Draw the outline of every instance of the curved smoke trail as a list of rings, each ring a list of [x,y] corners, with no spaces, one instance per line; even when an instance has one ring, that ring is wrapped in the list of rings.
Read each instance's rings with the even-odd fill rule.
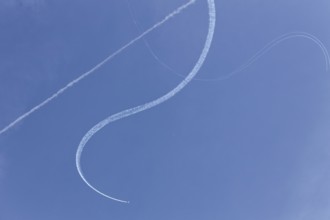
[[[294,38],[304,38],[310,40],[318,46],[322,51],[325,61],[325,67],[326,71],[330,71],[330,56],[328,51],[322,41],[315,36],[311,34],[304,32],[291,32],[282,35],[266,44],[263,48],[258,51],[244,63],[232,71],[222,76],[217,77],[212,79],[202,78],[195,77],[193,80],[207,82],[224,80],[228,79],[237,74],[243,71],[249,67],[259,59],[273,48],[284,41]],[[179,73],[167,64],[160,58],[156,54],[147,40],[143,38],[144,43],[151,55],[157,62],[165,68],[179,77],[183,78],[186,76]],[[140,29],[131,12],[132,19],[138,30]],[[129,10],[132,11],[131,7]]]
[[[329,53],[324,44],[315,36],[311,34],[304,32],[296,31],[298,32],[292,32],[286,33],[272,40],[268,43],[261,49],[258,51],[244,63],[232,71],[219,77],[213,79],[209,79],[196,77],[192,80],[202,81],[206,82],[224,80],[229,78],[246,69],[255,62],[266,53],[270,51],[271,49],[284,41],[294,38],[304,38],[310,40],[318,46],[322,51],[325,59],[326,71],[330,71],[330,58]],[[181,74],[176,71],[162,60],[162,59],[158,57],[145,37],[143,37],[143,42],[153,58],[161,65],[165,68],[179,77],[184,78],[186,75]],[[130,4],[129,0],[125,0],[128,6],[128,10],[131,18],[138,31],[142,31],[138,23],[135,18],[133,10]]]
[[[328,51],[324,45],[318,38],[311,34],[304,32],[291,32],[289,33],[284,34],[268,43],[247,61],[242,65],[223,77],[219,77],[214,79],[199,79],[197,80],[208,81],[214,81],[227,79],[249,67],[249,66],[255,62],[266,53],[279,44],[284,41],[289,39],[301,37],[299,38],[305,38],[312,41],[313,42],[318,46],[319,46],[323,53],[325,60],[325,67],[326,71],[329,71],[330,59],[330,57]]]
[[[112,122],[132,115],[146,110],[156,106],[168,100],[174,96],[184,88],[195,76],[198,72],[202,66],[205,60],[210,48],[214,34],[216,18],[216,12],[214,0],[208,0],[209,19],[209,23],[208,32],[204,46],[199,58],[195,65],[189,74],[184,78],[182,82],[176,86],[176,87],[166,94],[150,102],[128,109],[112,115],[98,123],[87,132],[82,139],[78,147],[76,154],[76,165],[78,172],[80,176],[87,185],[93,190],[99,194],[105,197],[113,200],[118,202],[129,203],[128,201],[123,200],[115,198],[104,193],[100,191],[94,187],[88,182],[84,176],[80,163],[82,153],[85,146],[89,140],[95,134],[105,126]]]
[[[155,29],[159,27],[175,16],[180,13],[189,6],[193,4],[197,0],[190,0],[190,1],[179,7],[171,13],[164,18],[164,19],[157,23],[129,42],[113,53],[107,57],[102,61],[88,71],[82,74],[82,75],[70,82],[65,86],[60,89],[55,93],[51,96],[25,113],[20,116],[8,125],[2,129],[0,131],[0,135],[7,131],[26,118],[47,104],[73,86],[85,78],[93,73],[98,69],[104,65],[106,63],[118,55],[126,49],[154,30]]]

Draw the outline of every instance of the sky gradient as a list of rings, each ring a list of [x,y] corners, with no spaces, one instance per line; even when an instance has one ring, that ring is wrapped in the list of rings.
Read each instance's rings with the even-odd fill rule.
[[[226,76],[248,60],[269,42],[288,32],[306,32],[320,39],[326,48],[330,47],[330,30],[328,26],[330,15],[330,3],[326,0],[305,1],[291,0],[267,2],[261,0],[241,1],[216,1],[217,19],[214,39],[206,61],[195,78],[209,81],[194,80],[171,100],[154,108],[110,124],[93,136],[86,146],[81,160],[82,168],[87,179],[102,192],[122,199],[129,200],[131,204],[123,204],[109,200],[92,191],[79,177],[75,164],[75,154],[80,141],[86,132],[97,123],[113,114],[158,98],[176,87],[192,69],[203,48],[208,29],[207,0],[198,0],[193,5],[124,51],[93,74],[0,136],[0,219],[8,220],[131,219],[174,219],[315,220],[328,220],[330,216],[330,147],[330,71],[326,72],[325,58],[321,48],[310,39],[299,37],[288,39],[275,46],[244,70],[224,80],[211,80]],[[1,129],[136,37],[187,1],[136,0],[114,1],[2,0],[0,4],[0,125]]]

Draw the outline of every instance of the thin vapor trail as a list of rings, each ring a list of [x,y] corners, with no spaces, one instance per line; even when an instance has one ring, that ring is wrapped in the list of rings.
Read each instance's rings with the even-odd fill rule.
[[[252,56],[244,63],[232,71],[227,73],[222,76],[216,78],[210,79],[195,77],[193,80],[206,82],[223,80],[228,79],[240,72],[241,72],[249,67],[265,54],[271,50],[271,49],[284,41],[294,38],[304,38],[310,40],[314,43],[321,49],[325,59],[325,65],[326,71],[330,71],[330,58],[329,53],[322,41],[315,36],[309,33],[297,31],[298,32],[292,32],[286,33],[272,40],[268,43],[261,49]],[[143,37],[143,42],[153,58],[161,65],[179,77],[184,78],[186,75],[181,74],[176,71],[162,60],[158,57],[145,37]],[[135,18],[133,10],[130,4],[129,0],[126,0],[130,16],[138,31],[142,30],[141,29],[138,23]]]
[[[310,40],[316,44],[322,50],[325,60],[325,67],[326,71],[329,71],[330,59],[329,53],[325,46],[318,38],[311,34],[304,32],[291,32],[282,35],[279,37],[273,40],[267,44],[247,61],[242,65],[236,69],[225,76],[223,77],[219,77],[215,79],[198,79],[200,80],[207,81],[211,81],[222,80],[227,79],[233,76],[249,67],[249,66],[255,62],[266,53],[272,49],[274,47],[286,40],[288,40],[294,38],[304,38]]]
[[[92,68],[60,89],[58,91],[42,102],[34,107],[30,110],[20,116],[8,125],[2,129],[0,131],[0,135],[7,131],[21,121],[29,116],[33,113],[41,108],[63,93],[68,89],[76,84],[86,77],[90,75],[109,61],[142,38],[151,32],[165,23],[170,19],[182,12],[185,9],[197,1],[195,0],[191,0],[179,7],[160,21],[126,44],[122,47],[107,57],[102,61]]]
[[[321,49],[324,56],[325,62],[325,67],[326,71],[330,71],[330,58],[329,53],[327,49],[323,43],[315,36],[311,34],[304,32],[289,32],[278,37],[266,44],[263,48],[258,51],[252,56],[244,63],[232,71],[226,74],[222,74],[225,75],[211,79],[201,78],[196,77],[192,80],[207,82],[225,80],[230,78],[235,75],[243,71],[249,67],[263,56],[273,48],[283,42],[290,39],[295,38],[304,38],[311,41],[317,45]],[[186,76],[179,73],[159,58],[153,50],[147,40],[144,37],[143,40],[146,47],[149,51],[152,56],[158,63],[166,68],[179,77],[183,78]],[[132,14],[131,12],[131,16],[133,20],[138,29],[140,29]]]
[[[150,53],[155,60],[161,65],[172,72],[173,73],[181,77],[181,78],[185,78],[185,76],[176,72],[176,71],[163,61],[159,58],[153,50],[151,46],[145,37],[143,37],[143,42]],[[138,31],[141,31],[141,27],[140,26],[136,20],[134,14],[133,8],[132,8],[130,3],[129,0],[126,0],[126,1],[128,8],[129,13],[132,20],[134,24]],[[194,79],[195,81],[197,77],[195,77]]]
[[[105,197],[115,201],[125,203],[129,203],[128,201],[115,198],[104,193],[100,191],[93,186],[88,182],[84,176],[81,166],[80,162],[82,153],[85,146],[90,139],[95,134],[104,127],[110,123],[115,121],[132,115],[146,110],[156,106],[168,100],[174,96],[184,88],[195,76],[198,72],[202,66],[206,58],[210,48],[213,38],[215,28],[216,18],[216,13],[215,4],[214,0],[208,0],[208,8],[209,20],[208,31],[205,43],[202,51],[197,62],[189,74],[173,89],[164,95],[154,100],[138,106],[128,109],[122,111],[118,113],[114,114],[103,120],[90,129],[84,136],[81,141],[78,147],[76,154],[76,165],[78,172],[80,176],[87,185],[93,190],[99,194]]]

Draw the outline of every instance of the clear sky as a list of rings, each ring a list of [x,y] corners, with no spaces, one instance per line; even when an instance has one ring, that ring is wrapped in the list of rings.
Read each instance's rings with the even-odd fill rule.
[[[330,72],[326,70],[325,52],[311,35],[318,38],[326,48],[330,48],[330,2],[326,0],[303,1],[299,0],[280,0],[276,1],[250,0],[241,1],[215,0],[217,15],[216,31],[208,56],[196,78],[170,100],[156,107],[110,124],[93,136],[82,154],[81,163],[86,179],[103,193],[131,202],[127,204],[115,202],[97,194],[84,183],[77,172],[75,161],[76,150],[82,138],[89,129],[110,115],[155,99],[172,90],[192,70],[203,48],[208,29],[208,11],[207,0],[198,1],[132,45],[92,74],[4,133],[0,135],[0,220],[87,220],[130,219],[147,220],[151,219],[164,220],[220,220],[330,220],[330,103]],[[188,1],[182,0],[126,0],[116,1],[94,0],[0,0],[0,130],[46,99],[172,12]],[[226,78],[232,72],[247,61],[268,43],[282,35],[291,32],[309,33],[290,38],[271,48],[242,71]]]

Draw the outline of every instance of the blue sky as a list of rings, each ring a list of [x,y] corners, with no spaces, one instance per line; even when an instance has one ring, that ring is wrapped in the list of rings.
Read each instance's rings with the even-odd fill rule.
[[[177,74],[186,76],[194,66],[203,48],[208,26],[207,0],[198,0],[194,4],[145,37],[149,50],[143,40],[136,43],[69,90],[0,136],[0,220],[97,219],[213,219],[326,220],[330,218],[330,175],[329,168],[330,96],[330,75],[325,69],[325,59],[321,49],[314,41],[301,37],[288,39],[274,47],[246,69],[225,80],[193,81],[169,101],[154,108],[110,124],[95,135],[86,146],[81,161],[86,178],[102,192],[132,202],[126,205],[104,198],[93,191],[80,179],[75,166],[75,154],[80,140],[91,127],[110,115],[157,98],[171,90],[184,79]],[[104,1],[4,0],[0,2],[0,125],[1,129],[95,65],[186,2],[182,0],[163,1],[155,0]],[[288,32],[299,31],[309,33],[321,40],[326,48],[330,47],[330,31],[328,27],[330,4],[327,0],[304,1],[292,0],[268,1],[257,0],[245,1],[220,1],[216,0],[217,20],[214,40],[206,60],[196,79],[214,79],[228,75],[272,40]]]

